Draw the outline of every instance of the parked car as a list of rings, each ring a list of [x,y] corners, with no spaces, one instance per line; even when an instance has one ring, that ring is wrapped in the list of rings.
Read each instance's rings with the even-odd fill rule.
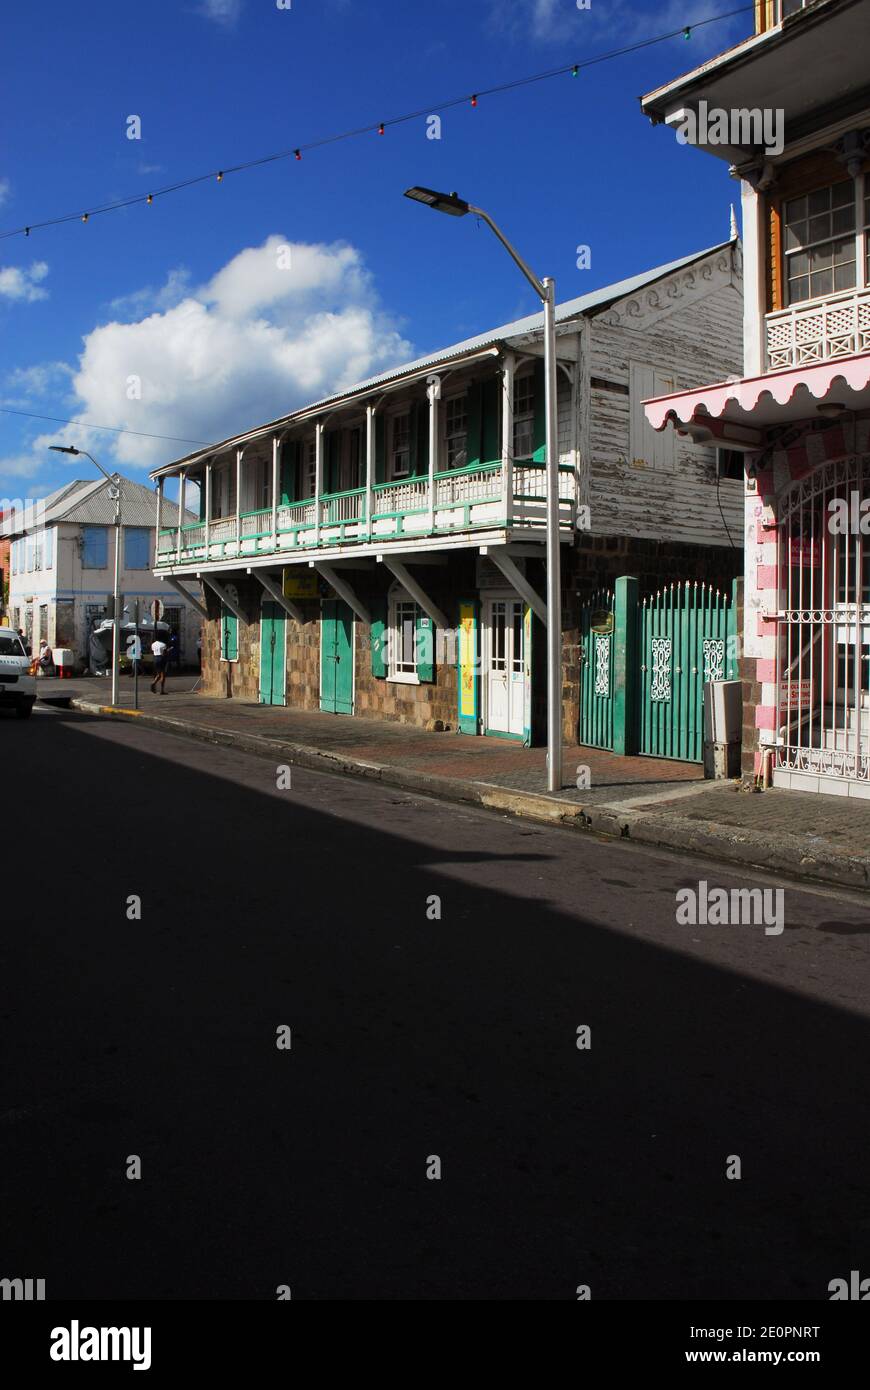
[[[28,718],[32,711],[36,696],[36,680],[30,673],[31,661],[18,634],[12,628],[0,628],[0,707],[14,707],[16,714],[19,718]]]

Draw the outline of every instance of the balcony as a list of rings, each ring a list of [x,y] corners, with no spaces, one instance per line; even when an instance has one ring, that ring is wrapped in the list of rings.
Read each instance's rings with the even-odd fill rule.
[[[824,362],[870,350],[870,289],[865,288],[846,292],[809,304],[799,304],[765,315],[765,328],[768,370],[773,371]]]
[[[515,462],[512,469],[511,506],[507,507],[503,462],[497,462],[435,474],[431,497],[428,476],[373,485],[371,517],[367,516],[367,488],[321,495],[319,503],[310,499],[230,517],[184,525],[179,533],[176,528],[162,528],[158,537],[157,566],[202,563],[274,555],[289,558],[300,551],[309,552],[357,544],[376,545],[389,541],[422,539],[507,526],[543,534],[546,522],[546,465],[538,462]],[[560,528],[569,530],[574,522],[575,476],[573,465],[559,465]]]

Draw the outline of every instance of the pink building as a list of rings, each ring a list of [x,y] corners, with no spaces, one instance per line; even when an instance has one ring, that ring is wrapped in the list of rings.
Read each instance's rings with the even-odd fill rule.
[[[647,400],[644,410],[652,427],[743,453],[745,462],[745,567],[743,624],[744,772],[768,773],[779,787],[870,797],[870,81],[866,61],[870,0],[758,0],[755,36],[641,99],[646,114],[730,165],[742,188],[744,268],[744,375]]]

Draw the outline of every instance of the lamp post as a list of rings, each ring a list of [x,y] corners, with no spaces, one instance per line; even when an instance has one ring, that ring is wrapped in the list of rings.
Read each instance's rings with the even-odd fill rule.
[[[494,221],[484,210],[469,203],[454,193],[445,193],[417,186],[406,191],[405,196],[437,211],[459,218],[471,214],[479,217],[489,226],[541,300],[544,308],[545,392],[546,427],[545,431],[547,491],[546,509],[547,629],[547,765],[548,791],[561,791],[562,775],[561,694],[561,609],[558,474],[556,344],[555,321],[555,283],[553,278],[539,279],[525,262]]]
[[[120,652],[120,552],[121,530],[121,478],[119,474],[110,474],[90,453],[72,446],[49,446],[50,450],[74,456],[84,456],[90,459],[111,485],[109,495],[115,502],[114,588],[111,699],[112,706],[116,707],[118,703],[119,660]]]

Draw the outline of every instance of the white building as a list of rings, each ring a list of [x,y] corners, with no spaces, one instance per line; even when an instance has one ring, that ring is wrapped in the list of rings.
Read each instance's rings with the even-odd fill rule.
[[[11,626],[23,629],[34,651],[43,637],[54,648],[72,648],[79,665],[86,665],[90,632],[109,614],[114,583],[115,505],[107,479],[71,481],[47,498],[20,510],[10,510],[0,527],[0,533],[11,540],[8,620]],[[183,595],[154,578],[154,530],[157,517],[157,500],[153,489],[123,477],[121,483],[121,555],[120,590],[131,613],[134,599],[145,605],[160,597],[166,605],[164,619],[178,634],[182,659],[194,663],[201,617],[194,596]],[[163,517],[168,522],[178,519],[178,507],[164,500]]]

